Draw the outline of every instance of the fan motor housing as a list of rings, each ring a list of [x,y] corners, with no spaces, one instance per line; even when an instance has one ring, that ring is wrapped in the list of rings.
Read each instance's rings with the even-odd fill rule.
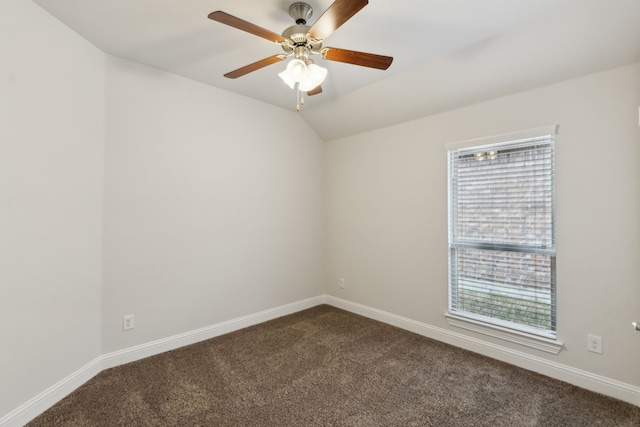
[[[303,25],[294,25],[284,30],[282,36],[288,40],[285,42],[281,43],[283,50],[288,54],[295,54],[296,57],[303,56],[307,57],[311,54],[319,54],[322,48],[322,40],[314,40],[309,37],[308,32],[311,26]],[[306,51],[303,55],[302,50]]]
[[[295,45],[303,45],[307,43],[308,39],[307,34],[310,27],[305,25],[296,25],[286,28],[281,36],[291,40]]]

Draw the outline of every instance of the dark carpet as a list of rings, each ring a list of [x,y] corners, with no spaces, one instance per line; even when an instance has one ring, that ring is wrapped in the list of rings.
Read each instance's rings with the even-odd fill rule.
[[[378,322],[322,304],[311,309],[102,372],[30,423],[29,427],[46,426],[404,426],[640,426],[640,407],[635,406]]]

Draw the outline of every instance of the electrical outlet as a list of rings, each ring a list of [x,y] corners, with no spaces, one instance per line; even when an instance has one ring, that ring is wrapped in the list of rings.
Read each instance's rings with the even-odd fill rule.
[[[603,350],[603,341],[602,337],[589,334],[588,337],[587,347],[588,351],[594,352],[595,353],[602,354]]]
[[[132,313],[131,315],[127,315],[123,316],[123,330],[129,330],[134,328],[134,316]]]
[[[339,281],[339,288],[344,289],[345,289],[345,280],[344,278],[340,278]]]

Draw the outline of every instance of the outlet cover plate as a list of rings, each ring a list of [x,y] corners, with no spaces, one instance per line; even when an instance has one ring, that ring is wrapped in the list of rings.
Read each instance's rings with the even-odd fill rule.
[[[128,330],[133,329],[135,325],[134,320],[134,315],[130,314],[132,315],[127,315],[123,316],[123,330]]]
[[[592,352],[600,354],[602,354],[603,350],[603,341],[602,337],[594,335],[589,334],[588,336],[587,349]]]

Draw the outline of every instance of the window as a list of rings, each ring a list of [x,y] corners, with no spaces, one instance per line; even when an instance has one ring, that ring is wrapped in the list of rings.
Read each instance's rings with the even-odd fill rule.
[[[448,145],[449,225],[449,314],[472,320],[476,324],[485,324],[551,339],[556,338],[556,298],[554,148],[555,126],[510,135]]]

